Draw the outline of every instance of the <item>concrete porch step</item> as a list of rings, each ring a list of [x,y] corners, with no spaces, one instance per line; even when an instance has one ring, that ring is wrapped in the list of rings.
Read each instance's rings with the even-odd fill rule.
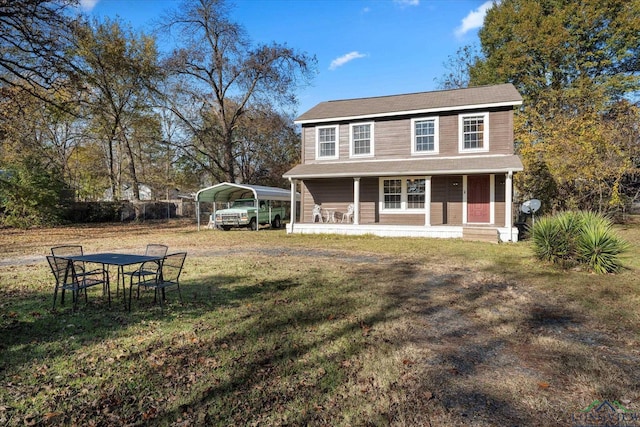
[[[499,235],[498,230],[494,227],[463,227],[463,240],[476,241],[482,241],[494,243],[499,243]]]

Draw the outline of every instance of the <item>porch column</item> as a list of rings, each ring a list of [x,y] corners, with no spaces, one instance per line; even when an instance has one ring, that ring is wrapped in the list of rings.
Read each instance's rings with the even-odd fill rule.
[[[295,223],[296,215],[296,194],[297,180],[293,179],[290,178],[291,190],[291,198],[290,221],[290,232],[293,232],[293,228]]]
[[[513,202],[513,193],[512,184],[513,172],[509,171],[506,175],[505,186],[505,226],[508,230],[509,236],[509,241],[513,241],[513,230],[512,232],[513,224],[512,210]]]
[[[425,226],[428,226],[427,227],[431,225],[430,221],[430,217],[431,209],[430,211],[431,195],[431,176],[425,176]]]
[[[360,200],[360,178],[358,178],[360,177],[354,178],[354,213],[353,222],[354,226],[359,224]]]

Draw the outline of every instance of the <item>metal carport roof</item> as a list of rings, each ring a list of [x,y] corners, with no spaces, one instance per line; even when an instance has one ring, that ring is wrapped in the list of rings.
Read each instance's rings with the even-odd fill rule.
[[[266,200],[291,202],[291,191],[286,189],[265,186],[244,184],[237,184],[224,182],[219,184],[199,190],[196,194],[195,200],[196,202],[198,230],[200,229],[200,202],[224,203],[243,198],[254,198],[258,200]],[[296,201],[300,200],[300,195],[296,191]]]
[[[199,190],[196,194],[196,202],[227,202],[242,198],[254,198],[264,200],[291,201],[291,191],[287,189],[257,185],[241,184],[237,184],[224,182],[216,185]],[[295,198],[300,198],[297,194]]]

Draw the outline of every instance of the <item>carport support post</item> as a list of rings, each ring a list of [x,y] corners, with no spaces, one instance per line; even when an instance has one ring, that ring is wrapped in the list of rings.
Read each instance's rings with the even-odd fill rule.
[[[196,208],[197,226],[197,231],[200,231],[200,203],[199,200],[196,204]]]

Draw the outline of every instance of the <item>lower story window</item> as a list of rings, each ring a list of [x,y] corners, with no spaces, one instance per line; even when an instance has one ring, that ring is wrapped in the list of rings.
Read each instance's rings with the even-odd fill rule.
[[[424,208],[425,198],[425,189],[426,179],[407,179],[407,209],[415,209]]]
[[[381,180],[381,189],[383,203],[382,210],[402,212],[403,211],[420,210],[425,208],[426,188],[426,178],[406,177],[408,178],[394,178]]]
[[[392,179],[390,180],[384,180],[384,209],[401,209],[402,181],[399,179]]]

